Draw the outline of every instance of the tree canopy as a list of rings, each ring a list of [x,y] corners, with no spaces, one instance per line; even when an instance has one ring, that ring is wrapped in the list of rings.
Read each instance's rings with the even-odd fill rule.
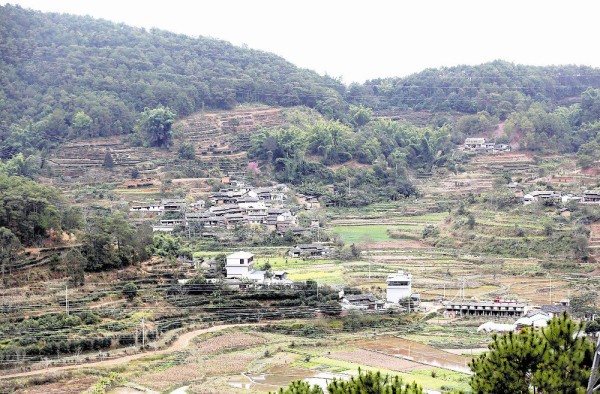
[[[137,125],[139,132],[144,136],[143,140],[148,142],[149,146],[160,147],[168,147],[171,143],[172,134],[171,129],[172,124],[175,122],[176,114],[167,107],[160,106],[153,109],[146,108],[141,115],[141,118]]]
[[[344,380],[335,378],[332,382],[328,384],[326,393],[331,394],[347,394],[351,393],[378,394],[422,394],[424,391],[416,383],[406,384],[400,377],[381,374],[379,371],[375,372],[370,371],[364,372],[359,369],[359,376],[352,377],[348,380]],[[285,389],[280,389],[277,394],[323,394],[323,390],[318,386],[311,386],[307,383],[302,381],[294,381]]]
[[[552,319],[546,328],[539,330],[526,328],[518,334],[510,333],[495,337],[489,347],[490,351],[473,360],[470,366],[474,373],[470,383],[474,393],[498,394],[503,393],[528,394],[532,386],[537,393],[584,393],[589,377],[593,359],[593,345],[590,340],[579,335],[582,331],[583,326],[572,321],[564,313],[563,316]]]
[[[71,213],[71,208],[67,208],[60,193],[54,188],[44,186],[26,178],[18,176],[9,176],[0,172],[0,226],[10,230],[23,245],[31,245],[45,237],[48,230],[71,230],[70,225],[78,225],[71,220],[61,221]]]

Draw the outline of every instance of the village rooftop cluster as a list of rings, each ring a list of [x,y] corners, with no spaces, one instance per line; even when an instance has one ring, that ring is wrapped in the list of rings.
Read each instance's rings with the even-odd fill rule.
[[[311,209],[320,207],[318,199],[312,196],[296,195],[297,204],[287,203],[290,192],[286,185],[280,184],[268,187],[254,187],[246,184],[242,181],[231,181],[227,180],[227,187],[209,194],[208,203],[202,199],[188,205],[183,199],[157,201],[152,203],[134,204],[130,207],[130,212],[153,213],[161,217],[153,227],[153,231],[172,232],[179,226],[186,229],[202,231],[221,228],[232,229],[238,226],[263,226],[270,232],[275,231],[281,234],[290,231],[296,235],[307,235],[320,226],[318,219],[310,222],[310,228],[301,227],[298,223],[296,215],[290,208],[293,204],[298,209]]]

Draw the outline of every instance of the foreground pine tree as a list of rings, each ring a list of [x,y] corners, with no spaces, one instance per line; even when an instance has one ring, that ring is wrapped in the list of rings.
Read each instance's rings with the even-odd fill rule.
[[[327,393],[332,394],[423,394],[423,390],[416,383],[408,384],[404,384],[401,378],[397,376],[383,375],[379,372],[370,372],[363,373],[359,368],[359,375],[346,381],[336,379],[327,386]],[[300,381],[294,381],[285,389],[281,388],[277,394],[324,394],[321,388],[317,386],[310,386],[308,383]]]
[[[518,334],[510,333],[495,337],[489,347],[490,351],[473,360],[470,366],[474,373],[470,383],[474,393],[498,394],[505,393],[524,394],[532,391],[539,394],[546,393],[584,393],[593,360],[593,344],[585,337],[578,336],[583,332],[583,326],[570,320],[564,313],[562,316],[551,320],[546,328],[539,330],[528,328]]]

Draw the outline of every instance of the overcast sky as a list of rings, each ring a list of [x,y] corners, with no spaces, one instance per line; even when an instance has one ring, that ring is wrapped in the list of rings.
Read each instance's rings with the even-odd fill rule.
[[[357,82],[379,77],[405,76],[427,68],[465,64],[478,64],[498,59],[529,65],[578,64],[600,67],[599,37],[597,20],[600,15],[600,2],[592,0],[546,1],[530,0],[372,0],[368,1],[338,0],[215,0],[208,1],[180,0],[157,1],[120,0],[11,0],[7,2],[32,9],[93,16],[140,27],[155,27],[192,36],[208,36],[275,53],[300,66],[341,78],[344,83]]]

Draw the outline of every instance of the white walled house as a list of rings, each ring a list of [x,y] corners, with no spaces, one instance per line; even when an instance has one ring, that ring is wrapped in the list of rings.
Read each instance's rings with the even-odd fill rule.
[[[411,297],[412,291],[412,275],[403,271],[398,271],[398,273],[393,274],[389,274],[387,278],[387,292],[386,290],[387,298],[387,302],[397,304],[399,300]]]
[[[475,150],[475,149],[484,147],[485,143],[485,139],[483,138],[467,138],[464,144],[464,148],[470,150]]]
[[[137,203],[133,204],[130,208],[130,212],[154,212],[161,213],[164,209],[163,205],[159,202],[155,202],[151,203]]]
[[[248,277],[253,270],[254,258],[253,254],[246,252],[240,251],[227,256],[226,260],[226,264],[227,278],[237,278]]]

